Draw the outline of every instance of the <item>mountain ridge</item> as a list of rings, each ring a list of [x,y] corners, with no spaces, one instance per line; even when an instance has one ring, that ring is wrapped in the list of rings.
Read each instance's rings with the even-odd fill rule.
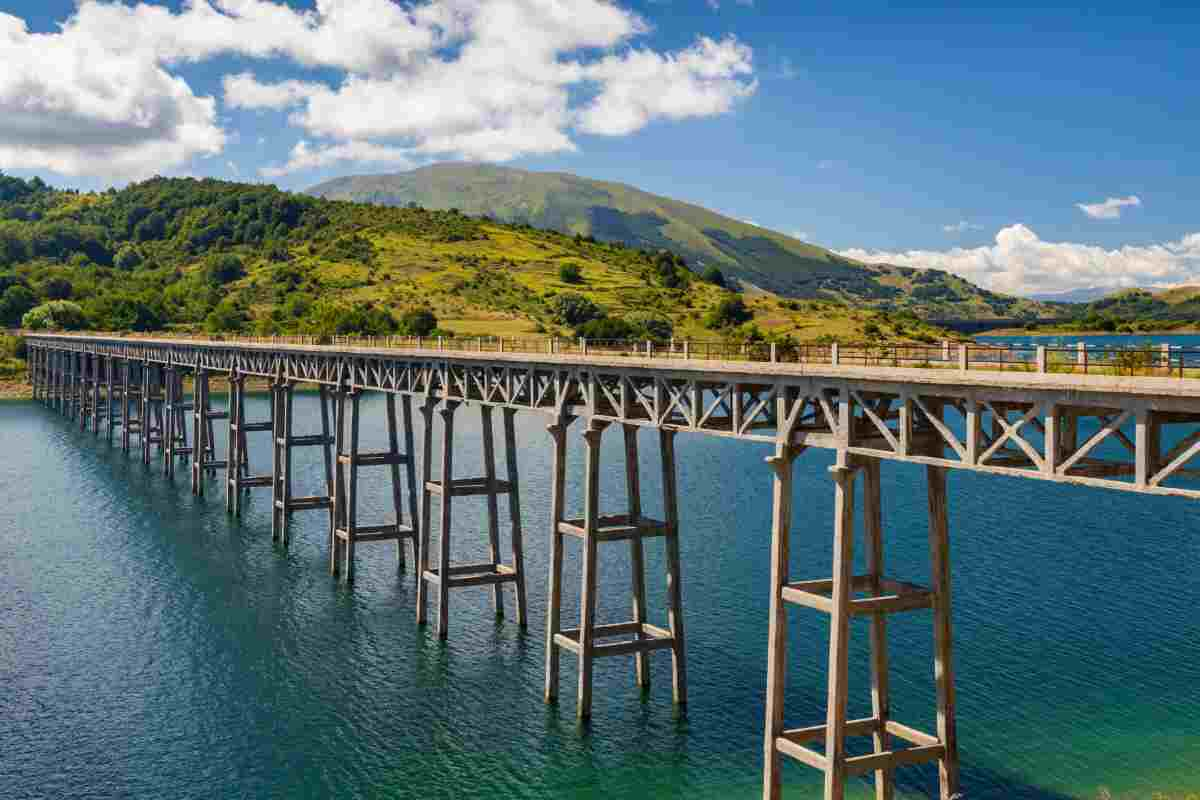
[[[342,176],[311,187],[306,193],[328,199],[436,209],[457,209],[469,215],[492,217],[504,222],[529,225],[650,250],[666,249],[683,256],[695,273],[714,266],[737,282],[792,298],[839,301],[885,311],[904,310],[923,316],[1002,317],[1052,316],[1054,308],[1036,301],[990,292],[946,272],[858,262],[811,243],[715,212],[693,203],[654,194],[623,183],[593,179],[564,172],[537,172],[489,164],[441,163],[401,173]]]

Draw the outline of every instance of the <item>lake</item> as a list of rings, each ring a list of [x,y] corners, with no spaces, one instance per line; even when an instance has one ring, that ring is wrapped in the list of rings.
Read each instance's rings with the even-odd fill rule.
[[[574,720],[575,661],[564,656],[561,706],[542,704],[550,444],[541,415],[517,415],[530,604],[529,632],[493,618],[487,589],[453,591],[449,642],[415,624],[412,574],[397,576],[391,545],[360,545],[356,582],[349,588],[329,577],[325,514],[299,512],[287,552],[271,542],[269,497],[255,489],[240,520],[227,516],[220,485],[196,500],[183,470],[174,482],[38,404],[7,401],[0,410],[0,722],[0,798],[606,798],[759,798],[767,633],[770,480],[766,447],[690,434],[677,438],[690,699],[686,714],[677,714],[670,700],[669,655],[655,654],[649,694],[635,690],[630,659],[598,660],[593,721],[583,729]],[[1068,800],[1200,791],[1200,545],[1195,504],[1185,500],[956,472],[949,481],[962,783],[967,799]],[[923,469],[885,462],[883,476],[889,574],[923,583],[928,577]],[[930,615],[916,612],[890,620],[894,718],[932,731],[934,727]],[[833,493],[828,453],[810,451],[797,460],[793,575],[828,577]],[[792,613],[787,722],[795,727],[823,721],[827,624],[825,616],[797,608]],[[627,547],[601,547],[599,621],[628,618]],[[484,554],[480,499],[456,502],[455,559]],[[850,716],[868,714],[867,629],[860,621],[853,628]],[[616,431],[605,437],[604,506],[624,503]],[[647,513],[660,514],[656,440],[643,433],[643,488]],[[479,466],[476,413],[460,410],[459,477]],[[651,619],[665,620],[661,541],[648,545]],[[389,498],[376,470],[362,481],[363,522],[382,516]],[[790,764],[785,775],[787,798],[819,798],[819,774]],[[935,783],[933,769],[908,767],[897,772],[903,797],[927,797]],[[568,539],[565,619],[577,619],[578,545]],[[367,396],[364,439],[382,443],[382,398]],[[297,455],[298,487],[318,484],[316,452]],[[299,394],[297,433],[314,429],[316,395]],[[583,474],[579,424],[570,433],[571,475]],[[252,454],[261,473],[269,463],[264,435]],[[581,508],[579,485],[568,490],[568,509]],[[265,417],[266,398],[251,401],[254,418]],[[853,797],[868,797],[869,784],[856,782]]]

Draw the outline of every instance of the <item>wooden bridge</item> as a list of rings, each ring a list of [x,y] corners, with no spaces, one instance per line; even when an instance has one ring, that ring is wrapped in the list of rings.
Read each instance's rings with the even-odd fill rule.
[[[950,470],[966,470],[1145,493],[1200,497],[1189,462],[1200,453],[1200,381],[1179,378],[1062,374],[1046,371],[1042,352],[1035,372],[969,370],[966,349],[920,368],[851,366],[840,364],[836,346],[830,363],[757,363],[654,356],[652,351],[557,353],[552,343],[542,352],[457,352],[421,347],[361,347],[30,334],[27,339],[35,398],[131,450],[135,440],[144,462],[159,458],[166,474],[189,462],[194,493],[222,475],[229,511],[239,512],[243,493],[260,487],[272,491],[273,534],[286,545],[290,513],[313,509],[329,515],[331,572],[353,578],[356,545],[394,541],[401,568],[411,542],[418,590],[415,615],[424,623],[431,589],[437,593],[438,634],[447,636],[450,589],[490,585],[498,612],[504,613],[502,586],[513,585],[517,622],[526,624],[525,582],[514,415],[522,411],[546,416],[553,455],[545,699],[557,701],[562,650],[578,661],[577,715],[586,719],[592,704],[592,664],[596,657],[632,655],[638,685],[647,683],[646,657],[660,648],[672,655],[674,700],[684,705],[687,691],[674,438],[681,431],[770,443],[776,448],[764,472],[774,485],[763,797],[779,798],[781,756],[789,756],[824,772],[826,800],[841,799],[849,777],[874,773],[877,800],[892,798],[894,770],[910,763],[938,762],[942,800],[959,792],[952,649],[947,480]],[[885,575],[880,470],[882,461],[914,462],[926,466],[931,579],[925,587]],[[835,500],[832,577],[797,581],[788,573],[794,460],[809,447],[835,451],[831,480]],[[887,616],[932,611],[937,730],[921,732],[890,716]],[[789,607],[804,606],[831,615],[828,702],[823,724],[789,728],[783,716]],[[601,625],[596,619],[598,545],[615,541],[628,543],[633,569],[632,620]],[[473,495],[487,499],[489,562],[450,564],[453,499]],[[857,615],[870,621],[872,716],[847,720],[848,622]],[[612,425],[623,428],[627,503],[616,511],[599,508],[600,442]],[[482,418],[483,475],[454,479],[454,418],[464,403],[477,406]],[[664,520],[642,514],[637,429],[657,428],[661,455]],[[667,626],[647,621],[642,541],[663,536],[667,549]],[[390,471],[395,518],[376,524],[359,524],[356,474],[366,466]],[[583,546],[579,627],[564,628],[561,617],[563,549],[568,536]],[[585,444],[584,509],[576,517],[564,508],[567,434],[578,419]],[[360,395],[369,391],[384,393],[388,441],[378,452],[360,450]],[[319,447],[324,457],[325,487],[313,496],[293,495],[292,452],[297,447]],[[296,385],[317,385],[321,432],[299,436],[293,429]],[[247,419],[246,379],[266,380],[273,396],[268,419]],[[854,483],[864,480],[862,521],[868,569],[854,575]],[[273,456],[270,471],[255,475],[249,457],[249,436],[269,432]],[[499,499],[506,498],[512,526],[511,557],[499,554]],[[414,397],[424,419],[422,477],[417,480],[412,410]],[[501,412],[506,459],[498,477],[492,417]],[[209,384],[215,376],[229,386],[225,410],[213,409]],[[434,411],[443,416],[440,467],[433,473]],[[872,738],[872,753],[852,757],[845,744],[852,735]],[[217,458],[217,422],[227,422],[225,458]],[[431,530],[434,497],[440,510],[436,551]]]

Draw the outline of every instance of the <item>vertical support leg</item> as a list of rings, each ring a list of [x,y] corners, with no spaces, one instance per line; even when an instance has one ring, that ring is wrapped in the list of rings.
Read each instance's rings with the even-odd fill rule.
[[[414,572],[418,586],[423,584],[421,561],[422,540],[422,532],[427,524],[427,517],[422,517],[418,508],[414,438],[412,420],[412,404],[410,395],[403,395],[401,399],[402,416],[404,427],[405,452],[406,456],[405,467],[411,526],[413,530],[413,559],[415,567]],[[402,552],[403,544],[397,543]],[[403,567],[402,560],[399,566]]]
[[[793,488],[793,464],[797,451],[787,443],[779,443],[775,455],[766,460],[773,470],[773,510],[772,523],[770,607],[765,722],[763,800],[780,800],[782,794],[781,757],[775,742],[784,733],[784,707],[787,655],[787,608],[781,592],[789,581],[790,534]]]
[[[877,719],[877,728],[873,736],[874,751],[879,754],[890,749],[890,736],[886,729],[890,714],[889,662],[886,615],[882,613],[872,614],[870,635],[871,647],[871,688],[873,716]],[[884,570],[880,474],[880,460],[870,459],[864,463],[864,527],[871,587],[876,597],[882,594],[881,582]],[[875,800],[892,800],[894,796],[894,772],[891,768],[875,771]]]
[[[510,518],[512,559],[515,576],[515,590],[518,624],[523,628],[527,627],[527,603],[523,551],[523,540],[517,454],[514,419],[517,409],[506,407],[503,410],[507,476],[510,487],[508,498]]]
[[[228,412],[226,486],[226,511],[232,514],[239,505],[240,487],[238,479],[240,462],[239,441],[239,432],[242,426],[241,379],[236,370],[231,370],[228,379]]]
[[[339,562],[341,554],[341,540],[337,531],[346,527],[346,519],[347,489],[345,477],[346,465],[342,457],[346,454],[345,429],[346,391],[340,388],[333,396],[334,411],[335,464],[334,469],[334,491],[332,503],[334,524],[330,532],[330,573],[336,577],[339,573]]]
[[[162,433],[163,445],[163,459],[164,475],[170,478],[174,476],[176,436],[176,406],[178,402],[176,395],[178,385],[175,367],[170,367],[165,371],[163,388],[164,398],[164,428]]]
[[[128,454],[130,448],[131,420],[133,405],[131,396],[132,378],[132,366],[130,360],[125,358],[122,365],[122,383],[121,402],[122,408],[121,417],[122,421],[121,430],[121,451]]]
[[[460,402],[447,399],[440,413],[443,419],[443,438],[440,474],[442,487],[440,507],[440,529],[438,567],[438,590],[439,600],[437,633],[440,639],[446,639],[448,634],[450,541],[451,531],[452,488],[453,476],[453,416]]]
[[[432,477],[433,433],[433,416],[437,403],[433,396],[427,396],[421,408],[423,419],[423,450],[422,511],[421,516],[422,524],[418,554],[416,614],[417,624],[422,625],[427,622],[428,584],[423,575],[431,568],[431,494],[428,487]]]
[[[500,562],[499,547],[498,501],[496,483],[495,454],[492,408],[485,404],[480,404],[484,477],[487,487],[486,503],[487,511],[487,530],[489,549],[489,555],[493,571]],[[492,589],[493,607],[497,618],[503,618],[504,614],[503,594],[502,587],[498,584],[493,584]]]
[[[624,437],[628,520],[631,525],[637,525],[642,515],[640,484],[640,466],[638,448],[638,425],[623,425]],[[636,535],[630,538],[633,621],[639,625],[647,621],[644,558],[644,549],[641,537]],[[635,655],[635,679],[638,686],[644,688],[649,687],[649,674],[646,653],[638,651]],[[639,627],[637,634],[639,640],[646,637]]]
[[[580,609],[577,716],[581,720],[589,718],[591,713],[593,680],[594,629],[597,600],[597,531],[599,524],[599,469],[602,434],[608,424],[594,419],[589,422],[584,434],[586,451],[585,518]]]
[[[110,356],[105,359],[106,396],[105,407],[105,434],[110,446],[113,440],[116,410],[115,370],[116,362],[115,357]]]
[[[285,487],[288,482],[286,459],[290,450],[286,443],[291,434],[288,429],[289,415],[287,411],[288,402],[285,398],[291,395],[291,386],[281,379],[272,384],[272,454],[272,506],[273,510],[272,525],[272,540],[277,541],[283,539],[286,520],[286,500]]]
[[[352,581],[354,576],[355,540],[357,533],[357,466],[360,431],[360,393],[352,390],[349,394],[351,409],[349,443],[350,463],[344,473],[346,484],[346,503],[343,512],[346,533],[345,548],[345,576],[347,581]]]
[[[568,416],[560,416],[555,422],[547,427],[553,442],[553,462],[548,590],[545,685],[544,698],[546,703],[557,703],[560,675],[559,648],[554,639],[561,628],[563,549],[562,534],[559,527],[564,515],[566,460],[566,435],[573,418]]]
[[[835,497],[832,601],[828,679],[828,700],[825,751],[828,764],[825,774],[824,800],[843,800],[846,786],[846,747],[849,617],[853,578],[854,468],[836,466],[830,468],[836,483]]]
[[[331,395],[331,389],[324,385],[319,385],[319,398],[322,432],[322,441],[321,448],[324,470],[325,496],[331,500],[334,494],[333,455],[331,449],[332,442],[330,413]],[[330,530],[334,529],[335,523],[332,502],[328,506],[328,517]],[[355,418],[357,421],[357,405],[355,405]],[[356,436],[354,446],[358,445]]]
[[[931,586],[934,596],[934,667],[937,703],[937,734],[946,751],[939,761],[940,800],[951,800],[959,792],[958,753],[955,714],[955,699],[950,592],[949,545],[946,483],[947,469],[943,467],[928,466],[926,470],[927,479],[929,515],[929,539],[931,562]]]
[[[396,403],[396,395],[392,393],[385,393],[385,407],[388,436],[389,454],[395,458],[399,453],[399,438],[397,426]],[[393,462],[390,466],[390,471],[393,507],[395,521],[398,527],[404,521],[400,469],[400,463]],[[405,547],[403,538],[396,538],[397,570],[403,573],[406,569],[405,558]],[[411,459],[411,449],[407,455]]]
[[[672,430],[659,429],[660,440],[665,517],[667,527],[666,544],[668,611],[669,628],[672,634],[673,701],[678,705],[686,705],[687,691],[684,626],[682,608],[681,558],[680,554],[676,474],[674,444],[676,432]]]
[[[193,495],[204,496],[205,462],[210,444],[210,430],[208,389],[209,385],[209,372],[198,365],[194,373],[193,392],[193,424],[195,448],[191,466],[192,488]]]

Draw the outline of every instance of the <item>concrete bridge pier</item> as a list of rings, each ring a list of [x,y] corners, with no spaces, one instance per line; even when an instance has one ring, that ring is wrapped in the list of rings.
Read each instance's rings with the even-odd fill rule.
[[[230,371],[228,410],[229,416],[226,468],[226,511],[240,516],[244,494],[255,488],[271,488],[273,484],[273,472],[256,475],[250,473],[249,442],[248,434],[265,432],[274,436],[275,426],[274,410],[275,404],[272,392],[272,402],[268,404],[268,416],[266,420],[252,421],[246,416],[245,389],[246,375],[236,370]]]
[[[217,470],[226,467],[226,461],[217,459],[215,445],[216,439],[214,421],[229,419],[229,411],[214,411],[211,404],[211,372],[197,364],[194,375],[192,402],[193,418],[193,437],[195,444],[195,451],[191,466],[191,487],[193,495],[204,497],[206,480],[216,479]]]
[[[188,432],[186,423],[188,412],[192,410],[192,404],[187,401],[183,389],[184,368],[171,365],[164,370],[164,396],[165,428],[163,432],[163,462],[164,476],[173,479],[177,463],[186,464],[193,453],[193,449],[189,444]]]
[[[379,452],[360,452],[360,390],[349,388],[335,393],[335,465],[333,525],[330,540],[330,570],[333,575],[339,575],[339,557],[344,558],[344,574],[347,581],[353,581],[355,548],[358,542],[395,541],[398,571],[405,571],[405,540],[412,542],[414,564],[419,564],[419,532],[412,424],[411,397],[401,396],[405,451],[400,451],[396,409],[396,394],[385,393],[385,412],[388,440],[387,449]],[[390,521],[373,525],[358,525],[358,469],[371,466],[388,466],[394,518]],[[409,508],[408,522],[404,522],[403,493],[400,471],[404,466]],[[418,584],[421,579],[420,571],[416,570]],[[347,404],[351,410],[347,419]]]
[[[637,425],[623,425],[627,500],[627,513],[608,515],[599,513],[600,452],[602,435],[610,422],[592,419],[583,433],[586,449],[584,518],[564,519],[563,501],[565,478],[565,424],[550,426],[555,442],[555,460],[550,589],[547,640],[546,701],[557,701],[559,676],[558,661],[561,648],[576,654],[578,662],[577,717],[585,720],[591,714],[594,659],[599,657],[633,655],[636,685],[644,689],[650,685],[646,654],[664,648],[672,653],[673,698],[676,705],[685,705],[687,691],[684,630],[682,611],[676,477],[673,430],[660,429],[664,518],[661,522],[645,516],[642,511]],[[598,544],[626,540],[630,545],[632,621],[596,625],[598,582]],[[668,622],[666,629],[647,621],[643,539],[664,537],[666,547]],[[579,628],[561,629],[563,535],[580,539],[583,547]],[[600,640],[630,636],[634,638],[605,644]]]
[[[276,381],[273,387],[273,454],[272,486],[273,492],[272,538],[279,541],[286,547],[290,541],[289,518],[292,511],[321,509],[328,511],[330,528],[334,525],[333,512],[333,457],[331,448],[334,442],[331,430],[330,411],[330,390],[324,385],[319,386],[319,409],[321,433],[297,435],[294,431],[294,381],[285,379]],[[293,490],[293,451],[299,447],[320,447],[324,462],[324,487],[312,495],[296,496]]]
[[[950,800],[958,794],[958,763],[952,654],[946,480],[946,467],[926,466],[931,580],[929,588],[885,577],[879,460],[865,457],[841,458],[830,470],[835,486],[832,579],[789,581],[789,566],[793,462],[802,449],[781,443],[768,461],[774,470],[774,502],[771,559],[772,590],[769,635],[765,738],[764,800],[777,800],[782,796],[781,757],[785,755],[824,772],[824,800],[844,800],[848,778],[873,773],[876,800],[893,800],[895,768],[934,761],[939,765],[940,800]],[[937,699],[937,730],[933,735],[891,719],[886,617],[890,614],[923,610],[932,610],[934,629],[934,676]],[[786,728],[784,717],[784,693],[787,664],[787,617],[789,604],[802,606],[831,615],[826,723],[799,728]],[[870,622],[872,716],[862,719],[847,719],[848,646],[851,617],[864,617]],[[854,483],[860,471],[864,480],[864,541],[867,552],[867,573],[854,575]],[[874,742],[871,754],[849,756],[845,739],[852,736],[870,736]],[[811,742],[823,743],[823,753],[806,745]],[[909,746],[899,749],[892,745],[896,739]]]
[[[130,453],[131,437],[135,432],[140,436],[142,424],[141,412],[142,372],[145,366],[138,362],[127,358],[124,362],[122,373],[122,415],[121,448],[122,452]]]
[[[506,451],[507,480],[497,479],[496,471],[492,407],[480,403],[484,476],[458,479],[453,478],[454,416],[462,401],[446,400],[440,413],[443,419],[442,453],[439,479],[432,478],[432,416],[437,400],[429,396],[421,411],[424,417],[424,443],[421,544],[417,605],[417,624],[426,623],[429,587],[436,586],[438,597],[438,637],[444,639],[448,636],[449,589],[491,585],[496,616],[504,617],[503,583],[514,584],[518,624],[523,628],[527,626],[526,594],[514,423],[515,409],[504,409],[504,431]],[[489,560],[481,563],[450,564],[453,498],[482,495],[486,499]],[[511,525],[512,564],[502,564],[500,553],[498,497],[507,494]],[[440,496],[440,530],[435,566],[431,540],[432,495]]]
[[[125,361],[114,356],[105,357],[106,364],[105,372],[106,380],[105,419],[105,433],[108,443],[112,445],[116,427],[124,425],[124,418],[121,398],[124,386],[119,382],[119,376],[124,370]]]
[[[164,429],[163,408],[164,399],[163,390],[162,367],[148,362],[143,362],[141,367],[142,379],[139,418],[141,423],[138,429],[143,463],[148,466],[152,463],[153,446],[163,447],[163,433]]]

